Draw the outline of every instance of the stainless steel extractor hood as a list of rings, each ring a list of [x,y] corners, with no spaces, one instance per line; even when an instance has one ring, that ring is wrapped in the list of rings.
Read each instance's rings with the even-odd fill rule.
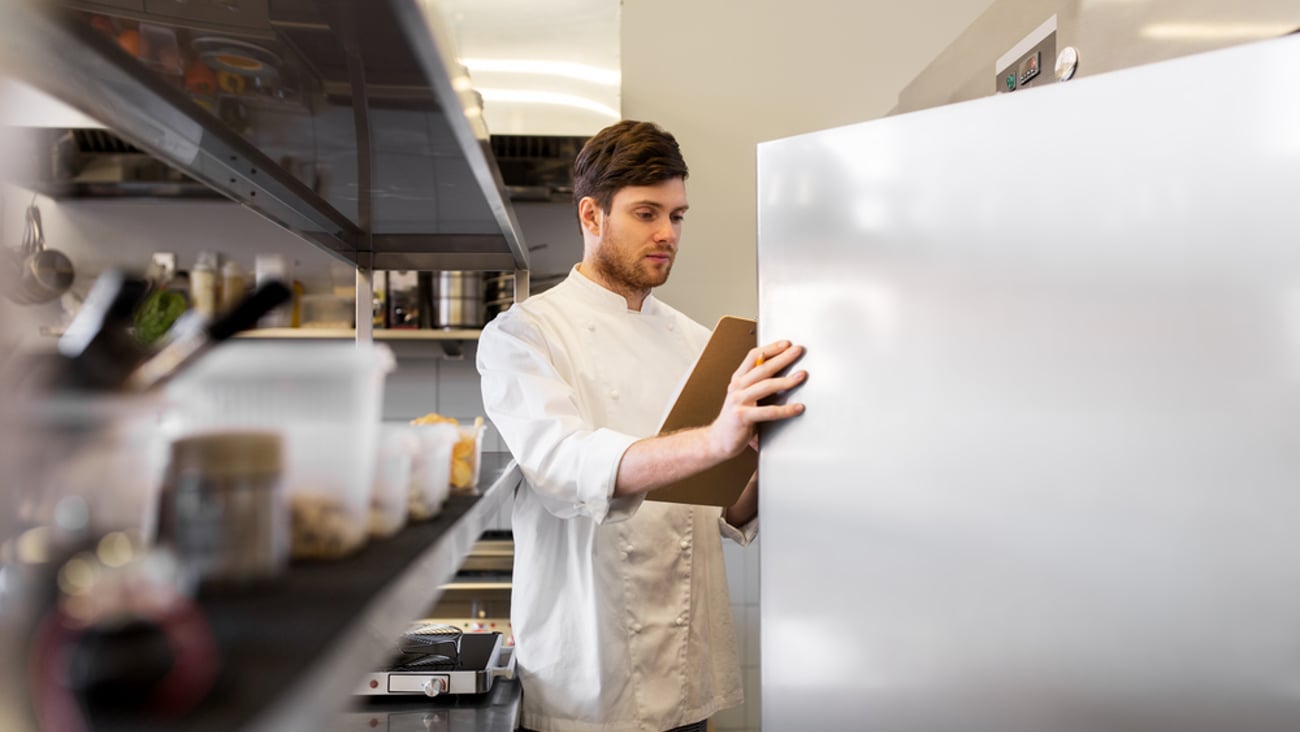
[[[435,2],[404,0],[129,0],[20,2],[0,11],[0,58],[17,76],[100,121],[129,146],[180,171],[165,195],[199,194],[188,180],[242,203],[341,258],[379,269],[525,269],[527,256],[482,117],[482,105],[457,60]],[[33,155],[44,156],[51,179],[94,161],[106,180],[125,180],[133,152],[89,151],[74,132],[46,138]],[[119,155],[117,167],[105,166],[105,155]]]

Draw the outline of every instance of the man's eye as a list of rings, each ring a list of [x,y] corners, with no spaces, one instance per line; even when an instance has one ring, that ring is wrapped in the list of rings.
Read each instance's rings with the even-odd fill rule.
[[[654,216],[652,212],[646,211],[640,211],[636,213],[637,217],[643,220],[647,221],[652,220]]]
[[[681,223],[684,219],[684,215],[680,214],[674,214],[669,218],[675,223]]]

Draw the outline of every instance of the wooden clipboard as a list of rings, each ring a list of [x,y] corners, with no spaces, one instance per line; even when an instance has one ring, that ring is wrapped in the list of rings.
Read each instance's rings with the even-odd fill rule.
[[[717,417],[724,402],[731,376],[757,341],[756,320],[731,316],[722,316],[658,431],[662,434],[709,424]],[[688,478],[646,493],[646,500],[726,507],[733,505],[757,468],[758,454],[747,447],[740,455]]]

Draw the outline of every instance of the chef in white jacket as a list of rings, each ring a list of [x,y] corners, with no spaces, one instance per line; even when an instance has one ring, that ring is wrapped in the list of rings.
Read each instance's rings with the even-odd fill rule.
[[[743,702],[721,544],[723,535],[746,545],[757,529],[757,481],[752,479],[737,503],[726,509],[644,501],[645,492],[702,471],[756,445],[756,424],[800,415],[802,404],[758,405],[760,399],[797,387],[807,376],[802,370],[777,377],[801,355],[802,348],[782,341],[754,349],[736,369],[722,413],[709,426],[654,437],[666,408],[709,337],[709,330],[655,298],[650,291],[666,281],[676,256],[686,203],[687,168],[674,137],[649,122],[622,121],[600,132],[586,144],[575,162],[575,197],[584,246],[583,259],[560,284],[509,309],[484,328],[477,353],[485,410],[523,471],[525,483],[516,496],[512,521],[515,549],[512,606],[518,672],[523,685],[523,727],[540,732],[658,732],[700,729],[713,713]]]

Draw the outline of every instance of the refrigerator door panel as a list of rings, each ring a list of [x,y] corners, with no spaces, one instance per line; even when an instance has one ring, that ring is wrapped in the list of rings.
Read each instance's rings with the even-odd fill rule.
[[[786,337],[807,347],[808,382],[790,397],[807,403],[805,415],[764,432],[760,466],[763,558],[761,573],[762,726],[766,730],[1149,732],[1300,730],[1300,84],[1300,37],[1291,37],[761,144],[758,151],[760,343]]]

